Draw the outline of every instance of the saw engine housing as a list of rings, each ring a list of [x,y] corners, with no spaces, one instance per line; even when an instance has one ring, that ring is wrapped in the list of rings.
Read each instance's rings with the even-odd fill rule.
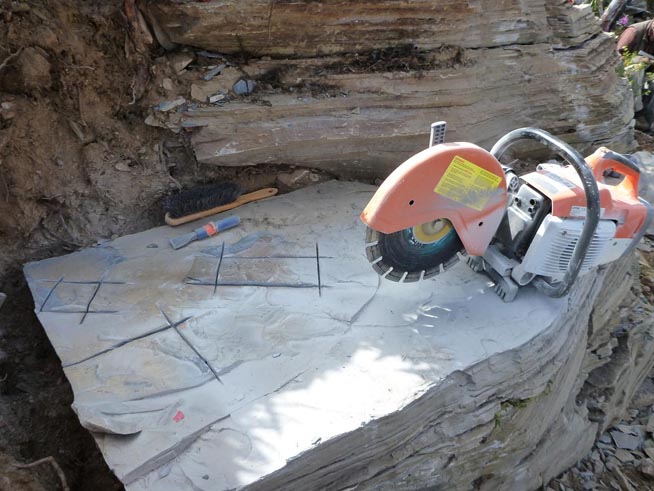
[[[470,143],[444,143],[445,122],[432,124],[431,146],[402,164],[384,181],[362,213],[361,218],[368,227],[366,250],[369,261],[380,275],[395,281],[416,281],[437,274],[452,266],[461,255],[475,271],[485,272],[493,280],[497,294],[507,302],[514,299],[520,287],[531,283],[549,296],[558,297],[566,294],[578,275],[615,260],[631,251],[652,223],[653,208],[638,196],[639,168],[626,156],[601,148],[584,160],[575,150],[543,130],[528,128],[513,131],[498,141],[490,152]],[[518,177],[513,170],[499,163],[502,155],[515,141],[531,138],[553,149],[566,165],[540,164],[536,171]]]

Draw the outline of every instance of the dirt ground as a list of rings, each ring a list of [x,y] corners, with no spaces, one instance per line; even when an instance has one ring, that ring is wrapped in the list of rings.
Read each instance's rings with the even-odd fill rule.
[[[162,224],[161,197],[183,185],[233,179],[247,191],[276,184],[284,192],[303,183],[280,179],[280,175],[291,176],[293,169],[277,166],[227,169],[200,167],[188,149],[187,136],[144,125],[148,107],[161,92],[160,81],[168,63],[161,48],[146,46],[125,17],[122,0],[32,0],[28,2],[0,0],[0,290],[9,297],[0,311],[0,491],[63,490],[62,480],[50,461],[27,468],[19,467],[50,456],[60,467],[71,490],[119,490],[123,488],[105,464],[90,434],[81,427],[71,407],[72,393],[58,359],[33,312],[33,303],[20,268],[24,262],[56,256],[105,239]],[[385,68],[390,58],[403,60],[407,68],[421,67],[426,62],[419,53],[378,53],[351,61],[348,70]],[[445,51],[442,63],[464,63],[456,52]],[[643,136],[641,146],[654,150],[651,137]]]

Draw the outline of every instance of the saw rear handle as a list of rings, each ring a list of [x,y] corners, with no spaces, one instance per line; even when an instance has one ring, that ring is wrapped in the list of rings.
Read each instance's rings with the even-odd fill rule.
[[[621,188],[633,198],[638,200],[638,195],[640,176],[640,170],[627,156],[608,150],[599,159],[590,161],[589,165],[596,180],[601,182],[605,181],[605,177],[607,172],[612,170],[620,174],[624,175],[624,179],[615,186]]]

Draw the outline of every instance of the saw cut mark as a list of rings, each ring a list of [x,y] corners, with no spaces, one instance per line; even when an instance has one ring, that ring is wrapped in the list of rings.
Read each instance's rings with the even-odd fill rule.
[[[37,279],[36,281],[47,283],[54,283],[48,292],[44,300],[38,309],[38,313],[59,314],[82,314],[79,324],[83,324],[89,314],[114,314],[119,312],[116,310],[96,309],[92,309],[91,305],[96,298],[102,286],[107,285],[124,285],[128,283],[121,281],[104,281],[109,271],[105,271],[97,281],[87,280],[65,280],[63,275],[56,280],[46,279]],[[81,309],[71,305],[64,305],[56,307],[48,307],[46,310],[46,305],[54,294],[55,290],[63,288],[67,285],[93,285],[94,287],[89,298]]]
[[[455,156],[435,188],[434,192],[470,208],[480,211],[485,207],[489,200],[501,183],[502,177],[492,173],[465,159],[459,156]]]
[[[86,318],[90,311],[91,304],[96,297],[99,291],[103,284],[104,279],[107,273],[106,270],[100,278],[86,306],[85,311],[79,323],[82,324]]]
[[[220,269],[223,261],[225,245],[224,240],[221,246],[220,258],[219,256],[219,258],[214,281],[214,288],[213,293],[215,296],[219,282]]]
[[[39,312],[43,312],[43,310],[45,306],[57,287],[62,283],[64,279],[64,275],[61,275],[60,277],[51,288],[46,296],[39,309]]]
[[[320,261],[319,246],[317,242],[316,244],[316,256],[317,272],[318,288],[319,296],[321,296],[322,292],[321,278],[320,267]]]
[[[334,258],[320,254],[319,244],[315,243],[313,254],[292,255],[288,254],[260,255],[247,256],[229,255],[227,251],[228,246],[224,243],[210,256],[197,256],[191,269],[184,280],[186,285],[207,286],[212,286],[214,296],[219,292],[219,287],[248,287],[316,289],[320,297],[325,289],[331,287],[324,282],[321,260]],[[305,267],[300,267],[300,263],[310,260],[314,261],[315,265],[311,274]]]

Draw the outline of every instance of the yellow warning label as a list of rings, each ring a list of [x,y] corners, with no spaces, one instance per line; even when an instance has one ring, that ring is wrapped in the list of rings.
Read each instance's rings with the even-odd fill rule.
[[[500,185],[502,178],[459,156],[455,156],[451,163],[434,190],[435,192],[475,210],[481,211],[487,203],[494,191]]]

